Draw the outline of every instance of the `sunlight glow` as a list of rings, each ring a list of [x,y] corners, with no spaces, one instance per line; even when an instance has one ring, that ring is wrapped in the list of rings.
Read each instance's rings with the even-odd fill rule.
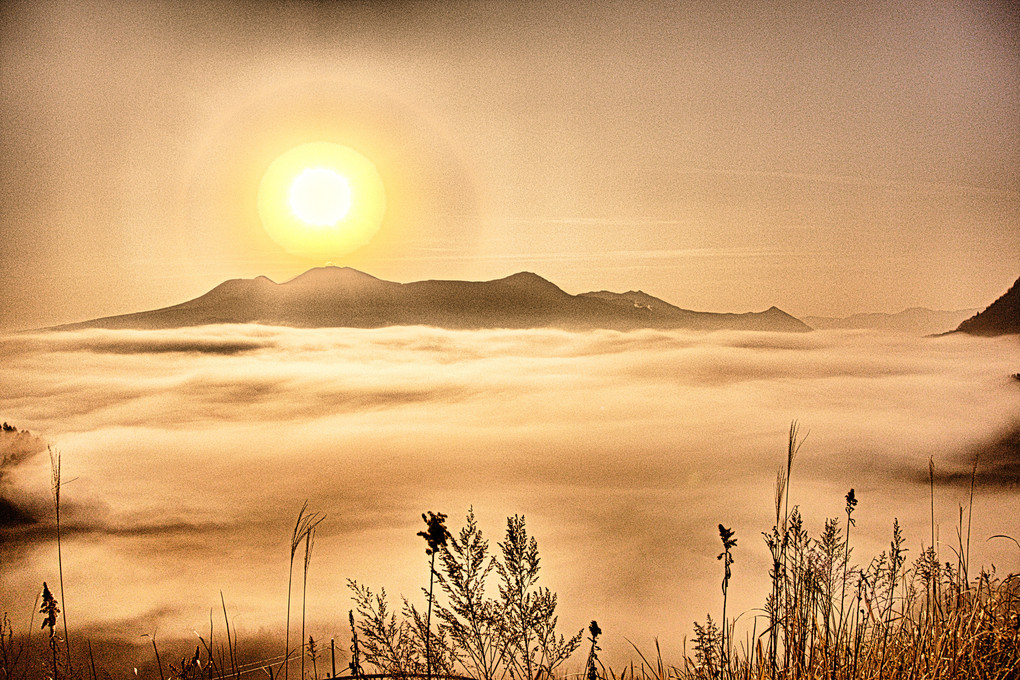
[[[370,160],[353,148],[330,142],[315,142],[295,147],[282,154],[270,163],[261,180],[258,192],[258,210],[264,229],[274,241],[291,254],[312,259],[332,258],[345,255],[367,245],[382,227],[386,209],[386,194],[381,176]]]
[[[352,195],[350,185],[346,178],[329,168],[313,167],[302,171],[291,184],[288,196],[288,203],[293,213],[303,222],[316,226],[333,226],[346,215],[351,207]]]

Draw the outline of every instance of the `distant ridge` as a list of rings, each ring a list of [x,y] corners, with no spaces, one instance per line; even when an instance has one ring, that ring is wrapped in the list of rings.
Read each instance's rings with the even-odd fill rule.
[[[973,335],[994,336],[1013,334],[1020,334],[1020,278],[1009,289],[1009,290],[985,309],[974,316],[962,322],[955,331]]]
[[[631,291],[623,294],[606,291],[582,293],[578,296],[605,301],[623,308],[646,311],[648,316],[663,320],[668,320],[678,328],[693,328],[705,330],[728,329],[757,330],[778,330],[800,332],[812,330],[810,326],[774,306],[762,312],[741,314],[700,312],[682,309],[641,291]]]
[[[961,322],[975,314],[980,309],[946,310],[933,310],[921,307],[914,307],[895,313],[861,313],[841,318],[813,316],[806,316],[801,319],[813,328],[819,330],[841,329],[872,330],[910,334],[923,336],[946,332],[956,328]]]
[[[456,329],[548,327],[570,329],[598,329],[681,328],[701,330],[738,330],[806,332],[812,328],[776,307],[758,313],[724,314],[685,310],[639,291],[620,294],[603,291],[572,295],[535,273],[522,272],[497,280],[479,282],[430,280],[404,284],[382,280],[349,267],[324,267],[312,269],[280,285],[263,276],[225,281],[200,297],[171,307],[97,319],[55,327],[60,330],[91,328],[124,329],[164,329],[223,323],[257,323],[303,327],[340,327],[373,328],[389,326],[422,325]]]

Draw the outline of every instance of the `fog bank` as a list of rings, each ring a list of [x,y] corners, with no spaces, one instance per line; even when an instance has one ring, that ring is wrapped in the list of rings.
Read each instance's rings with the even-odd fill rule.
[[[597,618],[611,659],[626,656],[628,639],[647,647],[658,635],[667,654],[677,652],[693,621],[720,609],[717,523],[734,528],[738,539],[729,609],[740,613],[762,605],[767,567],[761,532],[770,528],[772,484],[785,452],[789,422],[798,419],[806,439],[794,468],[791,502],[802,506],[811,533],[819,532],[825,517],[841,516],[846,490],[857,489],[855,556],[864,561],[885,548],[894,516],[904,525],[912,560],[929,536],[928,457],[933,456],[938,474],[936,513],[943,543],[954,537],[959,505],[967,501],[973,456],[981,452],[974,515],[974,560],[995,562],[1001,573],[1020,569],[1015,545],[985,539],[994,534],[1020,535],[1014,492],[1020,475],[1020,384],[1009,376],[1017,370],[1017,339],[915,338],[859,332],[784,334],[663,332],[455,331],[420,328],[300,330],[259,326],[215,326],[170,332],[98,331],[26,334],[0,337],[0,419],[42,436],[63,454],[62,528],[67,610],[71,626],[89,623],[136,636],[157,627],[167,639],[203,629],[222,589],[240,634],[283,628],[290,529],[303,500],[327,516],[318,535],[309,576],[308,614],[315,637],[346,639],[347,577],[416,599],[427,573],[423,541],[415,536],[424,510],[444,511],[456,529],[472,505],[494,550],[510,514],[524,514],[543,555],[543,582],[560,594],[561,626],[575,631]],[[18,625],[26,623],[42,580],[57,580],[48,457],[42,452],[3,458],[0,497],[30,520],[3,527],[0,601]]]

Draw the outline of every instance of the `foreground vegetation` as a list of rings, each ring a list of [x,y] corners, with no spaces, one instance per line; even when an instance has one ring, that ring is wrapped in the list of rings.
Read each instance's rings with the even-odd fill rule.
[[[564,634],[558,630],[557,595],[539,584],[540,561],[537,540],[528,534],[524,517],[508,517],[503,539],[493,551],[470,510],[460,531],[450,534],[443,513],[424,513],[424,611],[406,599],[395,609],[384,590],[348,581],[354,606],[349,615],[351,631],[346,667],[338,670],[332,653],[327,673],[323,646],[305,634],[304,603],[315,532],[323,516],[300,509],[291,540],[284,653],[247,661],[241,657],[224,601],[222,641],[214,641],[213,624],[190,656],[165,664],[154,636],[150,640],[159,680],[208,680],[264,673],[270,678],[364,677],[382,674],[397,678],[467,677],[476,680],[540,680],[562,676],[565,662],[585,647],[584,680],[651,680],[768,679],[813,680],[935,678],[1020,678],[1020,575],[998,576],[993,568],[973,571],[970,564],[970,521],[975,475],[971,477],[971,503],[961,508],[954,546],[939,547],[934,518],[935,469],[929,462],[932,509],[931,543],[909,562],[899,524],[893,521],[888,549],[865,563],[853,560],[852,538],[857,497],[850,489],[840,515],[825,520],[820,536],[810,536],[798,507],[790,502],[791,475],[801,439],[795,422],[790,429],[786,463],[776,475],[773,527],[762,535],[771,555],[770,590],[750,629],[738,631],[726,608],[732,565],[739,555],[738,536],[719,524],[721,577],[720,618],[695,622],[690,647],[676,663],[635,647],[633,663],[623,668],[605,667],[598,657],[601,631],[595,620],[585,630]],[[38,601],[43,635],[15,634],[6,613],[0,619],[0,680],[68,679],[91,680],[112,676],[96,661],[90,639],[75,640],[75,653],[57,599],[45,583]],[[303,549],[301,643],[291,645],[291,603],[294,562]],[[53,454],[53,492],[59,557],[60,455]]]

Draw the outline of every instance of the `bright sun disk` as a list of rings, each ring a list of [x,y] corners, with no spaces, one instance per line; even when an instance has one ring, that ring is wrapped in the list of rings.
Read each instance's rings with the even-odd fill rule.
[[[329,226],[334,225],[346,216],[351,207],[352,195],[350,184],[346,178],[333,170],[323,167],[304,168],[292,182],[288,195],[288,203],[295,216],[303,222],[316,226]]]
[[[258,212],[266,233],[285,250],[291,254],[317,260],[341,257],[367,245],[381,229],[386,211],[386,193],[381,176],[371,161],[353,148],[330,142],[312,142],[295,147],[278,156],[266,169],[260,182],[257,196]]]

